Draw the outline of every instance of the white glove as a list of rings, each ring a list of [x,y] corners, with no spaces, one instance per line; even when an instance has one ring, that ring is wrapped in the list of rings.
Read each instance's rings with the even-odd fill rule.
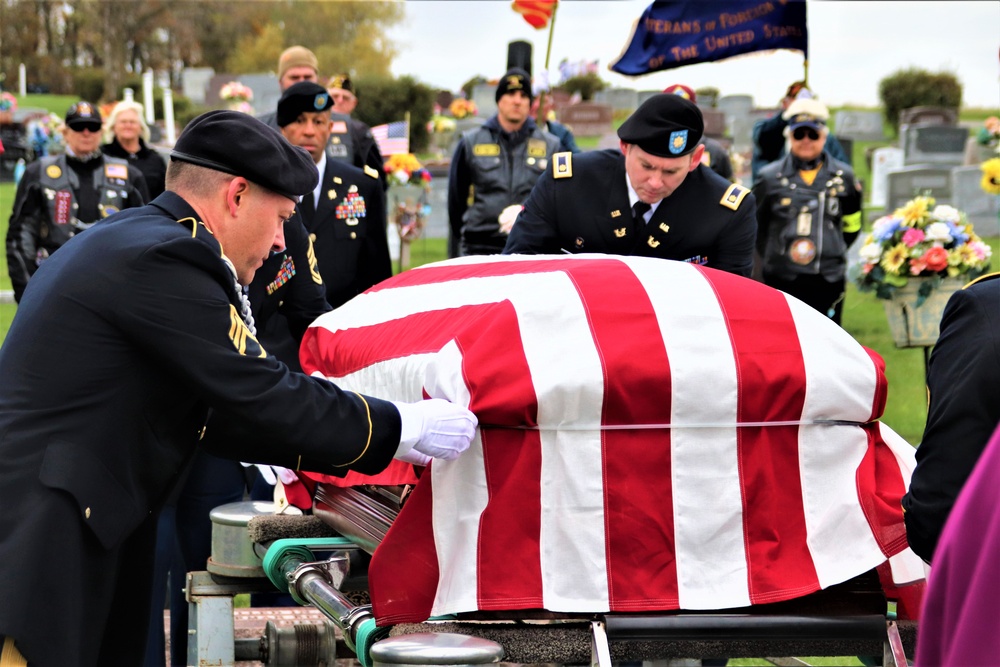
[[[412,449],[404,454],[397,454],[394,458],[403,462],[426,467],[432,460],[432,458],[414,449]]]
[[[503,210],[498,217],[500,232],[508,235],[516,221],[518,215],[524,207],[520,204],[512,204],[503,209]]]
[[[401,439],[395,457],[412,463],[412,459],[404,458],[413,450],[429,457],[447,460],[455,459],[470,446],[472,440],[475,436],[478,420],[474,414],[465,408],[443,399],[429,399],[413,403],[393,402],[401,415]]]

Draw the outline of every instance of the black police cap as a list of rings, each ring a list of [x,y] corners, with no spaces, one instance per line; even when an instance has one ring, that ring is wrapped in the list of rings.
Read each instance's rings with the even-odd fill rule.
[[[529,98],[533,100],[530,76],[525,70],[518,68],[512,68],[506,72],[499,82],[496,91],[495,98],[498,103],[502,96],[519,90],[524,92]]]
[[[698,106],[679,95],[662,93],[653,96],[642,103],[636,110],[619,128],[618,135],[621,140],[627,143],[638,145],[643,151],[659,157],[675,158],[686,155],[694,151],[698,145],[704,131],[704,120]]]
[[[314,190],[319,180],[319,175],[312,158],[304,149],[293,146],[275,129],[247,114],[229,110],[215,110],[203,114],[190,121],[176,142],[170,156],[174,160],[178,160],[241,177],[284,196],[297,200],[301,196]]]
[[[291,86],[284,91],[280,98],[277,106],[276,121],[279,127],[284,127],[297,119],[302,112],[319,112],[329,109],[333,104],[332,99],[326,88],[314,82],[308,81],[301,81]]]

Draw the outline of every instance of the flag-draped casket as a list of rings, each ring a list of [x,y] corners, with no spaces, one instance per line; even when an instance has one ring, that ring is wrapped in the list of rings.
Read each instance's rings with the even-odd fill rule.
[[[331,378],[343,388],[402,401],[439,396],[469,407],[481,422],[472,448],[453,462],[433,461],[374,555],[368,575],[374,612],[380,624],[420,621],[434,615],[480,610],[546,609],[557,612],[630,612],[737,607],[794,598],[848,579],[890,560],[900,581],[923,576],[906,544],[900,505],[914,462],[912,448],[879,422],[887,391],[883,361],[835,324],[792,297],[748,279],[690,264],[649,258],[576,255],[464,257],[403,272],[315,321],[302,344],[301,357],[305,370]]]

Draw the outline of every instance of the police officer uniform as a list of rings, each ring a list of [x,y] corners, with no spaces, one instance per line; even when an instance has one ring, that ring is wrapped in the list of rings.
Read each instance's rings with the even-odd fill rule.
[[[500,231],[499,215],[507,206],[524,203],[538,178],[551,165],[560,143],[557,137],[539,128],[529,116],[520,128],[512,133],[504,132],[495,114],[481,126],[464,132],[452,158],[449,175],[448,206],[450,230],[453,241],[452,253],[461,255],[498,254],[503,250],[508,236]],[[513,69],[501,79],[496,92],[497,101],[505,94],[520,90],[531,96],[530,79],[525,71]]]
[[[692,262],[749,277],[756,228],[754,199],[748,189],[728,182],[701,164],[689,173],[673,193],[659,202],[648,218],[632,219],[624,155],[620,150],[610,149],[579,154],[558,153],[551,169],[539,179],[511,231],[504,253],[605,253],[621,255],[638,255]],[[647,100],[618,131],[623,142],[634,143],[651,155],[681,157],[695,151],[703,130],[701,115],[696,106],[676,95],[661,94]]]
[[[930,563],[946,521],[959,494],[1000,420],[1000,277],[1000,273],[993,273],[978,279],[952,295],[945,307],[940,325],[940,336],[930,356],[927,373],[929,400],[927,423],[916,455],[917,464],[902,502],[908,541],[913,551]]]
[[[124,160],[104,155],[98,150],[87,156],[58,155],[45,157],[28,165],[18,186],[6,237],[8,269],[16,300],[20,301],[29,279],[46,259],[77,233],[85,230],[98,220],[123,209],[143,205],[148,199],[148,192],[142,172]],[[99,132],[101,125],[100,114],[90,103],[80,102],[70,107],[64,123],[72,129],[87,127]]]
[[[196,447],[237,459],[342,475],[349,469],[375,474],[387,465],[400,446],[401,416],[393,403],[341,390],[329,382],[293,373],[263,349],[252,332],[244,300],[218,241],[200,221],[198,212],[178,194],[167,191],[150,205],[121,212],[72,239],[37,270],[0,352],[0,506],[0,545],[1,635],[14,638],[22,654],[34,665],[138,664],[142,659],[147,623],[155,513],[177,482]],[[171,158],[240,176],[293,199],[312,189],[318,179],[311,158],[248,115],[230,111],[212,111],[192,121],[178,140]],[[79,353],[52,355],[52,350],[66,350],[70,339]]]
[[[833,158],[825,151],[809,163],[789,154],[761,170],[754,192],[756,196],[758,225],[757,248],[762,258],[762,271],[764,282],[802,300],[839,323],[845,286],[847,248],[860,231],[861,189],[850,166]],[[808,128],[818,132],[823,129],[823,121],[811,113],[799,113],[790,120],[789,129]]]

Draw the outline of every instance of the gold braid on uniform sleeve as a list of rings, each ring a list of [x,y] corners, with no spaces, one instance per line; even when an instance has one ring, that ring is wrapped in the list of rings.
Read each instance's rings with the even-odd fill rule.
[[[361,394],[354,392],[362,401],[365,405],[369,430],[366,445],[360,454],[353,460],[343,464],[334,464],[334,467],[343,467],[351,465],[361,459],[367,451],[371,443],[373,428],[370,411],[370,407],[365,398]]]

